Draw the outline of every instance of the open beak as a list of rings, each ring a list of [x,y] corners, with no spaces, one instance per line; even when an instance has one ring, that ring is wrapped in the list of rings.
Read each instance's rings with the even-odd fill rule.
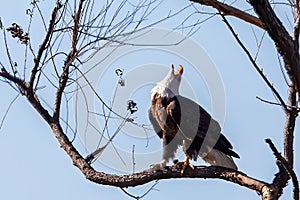
[[[182,65],[180,65],[179,64],[178,73],[182,75],[183,73],[183,69]]]

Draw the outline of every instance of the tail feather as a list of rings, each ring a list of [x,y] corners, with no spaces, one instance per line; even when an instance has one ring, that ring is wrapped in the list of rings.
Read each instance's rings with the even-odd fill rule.
[[[214,166],[220,166],[232,169],[237,170],[238,168],[234,162],[231,156],[227,155],[224,153],[216,149],[212,149],[203,159],[205,161],[210,164]]]

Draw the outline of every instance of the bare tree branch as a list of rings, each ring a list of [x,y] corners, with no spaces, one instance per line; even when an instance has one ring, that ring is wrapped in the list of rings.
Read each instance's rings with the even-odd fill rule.
[[[294,133],[296,118],[298,114],[297,105],[296,89],[293,83],[291,83],[289,87],[289,96],[288,103],[291,107],[288,113],[286,113],[286,123],[284,131],[284,156],[291,167],[293,167],[294,161],[293,143],[294,139]]]
[[[11,101],[6,110],[2,119],[0,123],[0,131],[2,127],[7,116],[9,111],[14,103],[18,98],[20,95],[19,93],[18,93],[15,98]]]
[[[115,186],[123,188],[126,187],[130,187],[140,185],[156,180],[160,179],[183,178],[216,178],[226,180],[254,190],[258,192],[262,195],[268,195],[268,191],[272,191],[269,184],[252,178],[241,172],[225,168],[212,166],[208,167],[200,166],[195,167],[194,170],[189,170],[184,174],[181,173],[182,168],[180,165],[176,165],[156,171],[150,170],[145,171],[129,175],[117,175],[107,174],[103,172],[98,172],[93,169],[80,154],[72,144],[65,134],[63,130],[58,121],[54,121],[53,119],[44,109],[39,103],[40,102],[34,100],[35,98],[28,96],[27,98],[33,106],[46,120],[50,126],[61,146],[71,158],[74,164],[89,180],[99,184]],[[33,95],[30,93],[26,95]],[[3,72],[0,75],[3,76]]]
[[[142,195],[140,196],[136,196],[131,194],[123,188],[120,188],[125,194],[134,199],[140,200],[141,199],[145,197],[150,191],[154,190],[155,186],[159,183],[157,179],[154,184]]]
[[[31,75],[29,82],[29,86],[32,90],[33,88],[34,82],[36,77],[42,56],[50,40],[53,33],[56,21],[58,10],[63,6],[58,2],[55,8],[53,9],[51,18],[47,32],[43,42],[42,43],[39,49],[37,56],[34,60],[35,64],[32,70]]]
[[[283,167],[290,176],[292,180],[294,187],[294,200],[299,200],[299,184],[297,178],[297,177],[294,171],[290,166],[286,159],[280,154],[273,143],[271,139],[270,140],[269,138],[265,140],[269,145],[274,154],[276,158],[279,163],[279,167],[281,168]]]
[[[287,71],[291,80],[295,82],[295,85],[298,92],[300,89],[300,58],[299,53],[297,48],[298,46],[293,39],[289,34],[285,28],[282,23],[273,10],[268,0],[250,0],[250,2],[260,19],[263,23],[268,33],[274,42],[276,46],[278,51],[283,58],[285,65]]]
[[[267,85],[271,90],[279,101],[281,105],[285,111],[286,112],[288,112],[288,109],[284,101],[278,92],[273,85],[264,74],[260,67],[257,64],[255,60],[251,55],[251,54],[241,41],[238,36],[233,29],[233,28],[223,14],[221,14],[221,16],[223,20],[229,29],[236,40],[248,57],[250,61],[263,80],[264,80]]]
[[[189,0],[203,5],[210,6],[218,10],[221,14],[226,16],[227,15],[236,17],[247,22],[256,26],[260,28],[265,29],[265,28],[263,24],[260,19],[245,12],[238,9],[234,7],[218,1],[216,0]]]
[[[63,68],[63,72],[60,77],[59,80],[59,86],[56,93],[56,97],[54,109],[53,119],[57,121],[59,120],[60,116],[60,110],[62,99],[62,94],[67,84],[68,79],[69,77],[69,73],[70,67],[76,59],[77,51],[77,46],[79,39],[80,34],[79,33],[79,28],[80,22],[82,15],[83,6],[84,0],[80,0],[78,9],[75,14],[74,19],[74,25],[72,33],[71,51],[68,55]]]
[[[300,26],[300,4],[299,0],[297,0],[295,1],[294,18],[294,29],[293,38],[295,42],[296,48],[297,49],[299,50],[299,42]]]
[[[254,190],[262,194],[265,188],[269,188],[269,184],[252,178],[241,172],[221,167],[210,166],[208,167],[200,166],[196,166],[194,170],[189,170],[184,174],[181,173],[182,167],[183,166],[177,165],[155,171],[151,170],[148,170],[141,172],[128,175],[117,175],[107,174],[103,172],[98,172],[93,169],[78,152],[75,147],[71,144],[69,140],[65,135],[60,125],[56,123],[52,123],[51,127],[61,146],[71,158],[74,165],[80,169],[80,170],[85,176],[89,180],[99,184],[115,186],[123,188],[141,185],[155,180],[161,179],[184,178],[216,178],[226,180]]]
[[[29,88],[27,83],[24,81],[12,75],[11,75],[3,68],[1,72],[0,71],[0,76],[6,79],[15,83],[19,87],[21,94],[26,96],[28,100],[36,110],[41,116],[48,124],[52,123],[52,118],[48,112],[41,104],[36,95],[32,92],[32,88]]]
[[[13,75],[12,75],[3,67],[0,72],[0,76],[16,84],[17,84],[17,85],[21,91],[21,93],[24,93],[24,90],[26,90],[26,85],[25,81],[24,81]]]
[[[187,178],[220,179],[237,184],[258,192],[264,200],[279,198],[290,177],[294,186],[294,199],[299,200],[299,184],[293,168],[293,141],[296,118],[299,110],[297,106],[297,93],[300,87],[300,57],[298,52],[299,48],[299,2],[296,0],[293,39],[287,32],[266,0],[250,0],[259,18],[251,15],[234,7],[215,0],[189,0],[193,2],[212,7],[218,10],[229,29],[239,44],[246,53],[251,62],[262,78],[275,95],[286,114],[286,124],[284,132],[284,158],[280,154],[271,141],[267,141],[281,166],[272,183],[268,183],[248,176],[242,172],[220,167],[212,166],[208,167],[196,165],[194,169],[189,169],[182,175],[182,166],[175,165],[154,171],[150,169],[135,174],[134,145],[132,150],[133,174],[123,175],[108,174],[94,169],[76,148],[68,137],[66,130],[62,127],[60,114],[64,96],[66,97],[65,102],[69,103],[67,96],[67,87],[77,79],[72,76],[73,70],[80,73],[85,80],[86,78],[75,63],[81,63],[81,58],[86,52],[102,46],[101,42],[106,40],[113,41],[118,40],[120,45],[126,42],[126,37],[135,32],[143,21],[147,19],[149,14],[153,11],[150,5],[154,1],[143,1],[137,5],[132,13],[128,12],[125,18],[119,19],[122,9],[127,1],[123,1],[120,5],[115,5],[117,9],[110,19],[107,15],[112,6],[113,1],[107,3],[100,12],[95,15],[88,9],[93,5],[93,1],[80,0],[75,2],[74,12],[68,2],[63,6],[58,2],[52,13],[47,32],[35,58],[29,81],[23,80],[10,73],[2,65],[0,76],[8,82],[16,84],[21,94],[25,96],[35,109],[45,120],[52,130],[60,145],[69,156],[75,165],[88,180],[103,185],[109,185],[123,188],[136,186],[162,179]],[[227,20],[224,16],[233,16],[267,31],[276,44],[278,51],[282,56],[291,81],[289,92],[289,102],[285,102],[272,84],[263,73],[245,46],[240,40]],[[52,117],[47,110],[40,102],[34,90],[33,85],[38,85],[40,78],[44,73],[43,69],[50,61],[55,75],[53,81],[45,75],[46,78],[56,90]],[[69,53],[61,47],[66,33],[71,39]],[[63,55],[62,71],[58,68],[54,58],[59,55]],[[103,105],[110,109],[90,84],[86,79],[87,85],[91,86],[94,95],[98,97]],[[69,127],[68,121],[61,120]],[[124,31],[132,27],[133,31]],[[141,198],[133,195],[129,195],[134,198]],[[52,52],[53,47],[58,49]],[[118,114],[111,110],[110,113]],[[43,20],[42,12],[39,12]],[[124,118],[124,122],[130,118]],[[141,16],[140,20],[135,18]],[[61,6],[65,8],[60,10]]]
[[[293,142],[295,123],[298,112],[296,100],[296,90],[292,81],[290,85],[289,96],[289,101],[287,106],[277,91],[264,75],[260,69],[255,62],[250,53],[240,40],[229,23],[223,15],[221,15],[223,19],[229,28],[240,45],[246,53],[250,59],[251,63],[255,66],[255,68],[259,73],[268,86],[272,91],[280,102],[285,111],[286,115],[286,126],[284,132],[284,154],[288,164],[292,170],[293,164]],[[282,194],[282,190],[286,185],[289,177],[286,171],[280,170],[280,172],[276,174],[275,178],[273,182],[272,186],[276,188],[273,190],[278,192],[277,197],[278,197]]]

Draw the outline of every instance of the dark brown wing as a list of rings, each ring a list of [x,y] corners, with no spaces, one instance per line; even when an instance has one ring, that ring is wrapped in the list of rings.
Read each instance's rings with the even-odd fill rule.
[[[185,138],[186,146],[186,153],[192,158],[196,160],[200,151],[200,155],[201,154],[209,152],[211,148],[215,148],[228,155],[236,157],[240,157],[232,150],[232,146],[230,143],[221,132],[221,128],[218,123],[213,119],[211,117],[208,112],[199,105],[193,101],[185,97],[179,95],[172,98],[176,105],[169,109],[169,113],[176,122],[179,129],[179,133]],[[180,116],[180,118],[177,117]]]

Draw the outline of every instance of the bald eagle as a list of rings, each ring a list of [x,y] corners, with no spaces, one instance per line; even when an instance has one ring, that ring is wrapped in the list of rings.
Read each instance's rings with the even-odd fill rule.
[[[186,155],[186,158],[183,164],[186,166],[192,166],[189,161],[192,159],[196,161],[199,156],[205,161],[211,165],[220,166],[237,170],[237,167],[232,158],[233,157],[239,158],[238,154],[232,150],[232,145],[221,132],[221,128],[218,122],[212,118],[208,112],[195,102],[183,96],[179,95],[179,88],[183,71],[183,67],[180,65],[177,72],[174,72],[174,66],[172,65],[168,73],[164,79],[156,84],[156,85],[151,91],[152,104],[149,110],[149,118],[157,135],[163,140],[163,154],[161,163],[152,165],[153,169],[157,169],[166,166],[170,159],[174,159],[177,150],[179,146],[183,146],[183,150]]]

